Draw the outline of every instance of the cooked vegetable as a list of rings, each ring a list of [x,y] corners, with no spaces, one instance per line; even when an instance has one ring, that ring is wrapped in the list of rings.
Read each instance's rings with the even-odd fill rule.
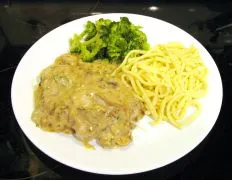
[[[137,49],[144,50],[150,49],[148,44],[146,35],[140,30],[141,28],[140,26],[136,26],[131,23],[127,17],[121,17],[119,22],[112,21],[108,19],[104,19],[102,18],[98,20],[94,23],[90,21],[88,21],[83,32],[80,34],[75,34],[71,40],[70,38],[70,53],[78,53],[84,61],[92,62],[93,60],[100,59],[107,59],[111,61],[118,62],[122,62],[127,53],[131,50]]]

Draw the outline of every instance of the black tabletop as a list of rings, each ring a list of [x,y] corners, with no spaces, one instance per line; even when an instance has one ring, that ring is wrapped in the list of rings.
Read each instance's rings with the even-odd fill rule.
[[[177,180],[194,179],[198,180],[205,179],[232,179],[231,151],[232,123],[230,119],[230,108],[232,96],[232,21],[232,3],[228,2],[210,1],[194,1],[186,3],[185,1],[160,1],[156,0],[146,1],[130,1],[110,0],[106,1],[100,0],[86,1],[46,1],[46,4],[39,1],[17,1],[1,0],[0,3],[0,105],[0,179],[79,179],[84,178],[107,179],[162,179]],[[34,42],[51,30],[69,21],[86,16],[103,13],[110,13],[112,12],[135,13],[150,16],[164,20],[173,24],[183,29],[189,33],[202,43],[210,53],[214,59],[220,71],[223,83],[223,102],[221,111],[215,126],[203,142],[191,152],[179,160],[167,166],[151,171],[139,174],[126,176],[106,176],[88,173],[73,169],[62,164],[50,158],[36,148],[25,136],[19,127],[13,113],[11,104],[10,91],[12,79],[17,65],[24,54]]]

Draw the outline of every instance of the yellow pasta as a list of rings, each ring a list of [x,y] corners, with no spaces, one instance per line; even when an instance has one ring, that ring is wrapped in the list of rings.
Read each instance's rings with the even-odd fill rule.
[[[132,87],[140,100],[142,100],[145,106],[147,114],[151,115],[154,120],[152,124],[156,124],[166,120],[178,128],[181,128],[191,123],[199,116],[201,109],[198,99],[204,97],[207,91],[207,84],[206,80],[208,71],[201,59],[198,51],[193,45],[188,48],[184,47],[181,43],[175,42],[159,45],[147,51],[135,50],[130,51],[121,65],[117,68],[113,74],[118,73],[122,73],[122,79],[124,83]],[[186,117],[187,112],[191,106],[194,110],[193,113]]]

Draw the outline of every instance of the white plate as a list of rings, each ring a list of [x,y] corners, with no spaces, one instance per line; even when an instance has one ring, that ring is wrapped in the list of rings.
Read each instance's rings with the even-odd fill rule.
[[[129,174],[147,171],[158,168],[173,162],[190,152],[193,149],[205,138],[215,124],[220,111],[222,100],[222,85],[220,75],[216,65],[213,59],[203,46],[194,38],[184,31],[173,25],[157,19],[140,15],[114,13],[116,14],[105,14],[86,17],[65,24],[55,29],[44,36],[39,40],[29,49],[20,62],[16,70],[13,80],[11,93],[14,112],[18,122],[21,128],[26,135],[38,148],[49,156],[58,161],[71,167],[90,172],[105,174]],[[127,16],[134,24],[143,26],[142,30],[146,33],[150,44],[153,45],[160,43],[166,43],[172,41],[178,41],[183,43],[187,46],[193,43],[199,50],[202,58],[209,70],[209,75],[208,79],[209,89],[207,96],[202,99],[203,110],[200,117],[194,123],[182,130],[178,130],[172,126],[166,123],[161,124],[155,127],[150,127],[147,123],[148,118],[146,116],[140,123],[143,129],[138,128],[133,132],[134,138],[133,143],[125,148],[109,150],[105,150],[98,146],[93,150],[88,150],[83,147],[81,143],[70,135],[45,132],[35,126],[31,119],[31,114],[33,110],[33,87],[36,78],[42,69],[53,63],[55,58],[61,54],[67,52],[69,47],[68,40],[72,37],[74,33],[80,33],[83,29],[84,24],[89,20],[94,21],[100,18],[107,18],[118,21],[121,16]]]

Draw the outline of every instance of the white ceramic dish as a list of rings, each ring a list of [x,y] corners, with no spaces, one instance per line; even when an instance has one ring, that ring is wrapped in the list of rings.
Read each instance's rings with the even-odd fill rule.
[[[173,162],[185,155],[197,146],[208,134],[214,125],[216,121],[220,111],[222,100],[222,84],[219,72],[215,63],[210,55],[198,41],[184,31],[173,25],[157,19],[140,15],[114,13],[116,14],[104,14],[81,18],[63,25],[55,29],[44,36],[39,40],[29,49],[20,62],[17,68],[13,79],[11,92],[13,109],[18,122],[21,128],[28,138],[42,151],[52,158],[62,163],[77,169],[96,173],[107,174],[129,174],[143,172],[161,167]],[[151,45],[173,41],[178,41],[183,43],[187,46],[193,44],[198,48],[201,54],[202,58],[209,70],[209,75],[208,79],[209,89],[207,96],[202,99],[203,110],[200,117],[194,123],[182,130],[177,129],[167,123],[161,124],[153,128],[147,124],[148,116],[138,123],[145,129],[135,129],[133,133],[134,139],[132,144],[125,148],[109,150],[105,150],[96,145],[96,150],[86,150],[81,143],[70,135],[66,135],[59,133],[50,133],[37,128],[31,119],[31,114],[33,110],[33,87],[36,78],[42,69],[53,63],[55,58],[61,54],[67,52],[69,47],[68,40],[72,37],[74,33],[80,33],[83,29],[84,24],[89,20],[94,21],[100,18],[107,18],[118,21],[121,16],[127,16],[134,24],[143,26],[143,30],[146,34]]]

